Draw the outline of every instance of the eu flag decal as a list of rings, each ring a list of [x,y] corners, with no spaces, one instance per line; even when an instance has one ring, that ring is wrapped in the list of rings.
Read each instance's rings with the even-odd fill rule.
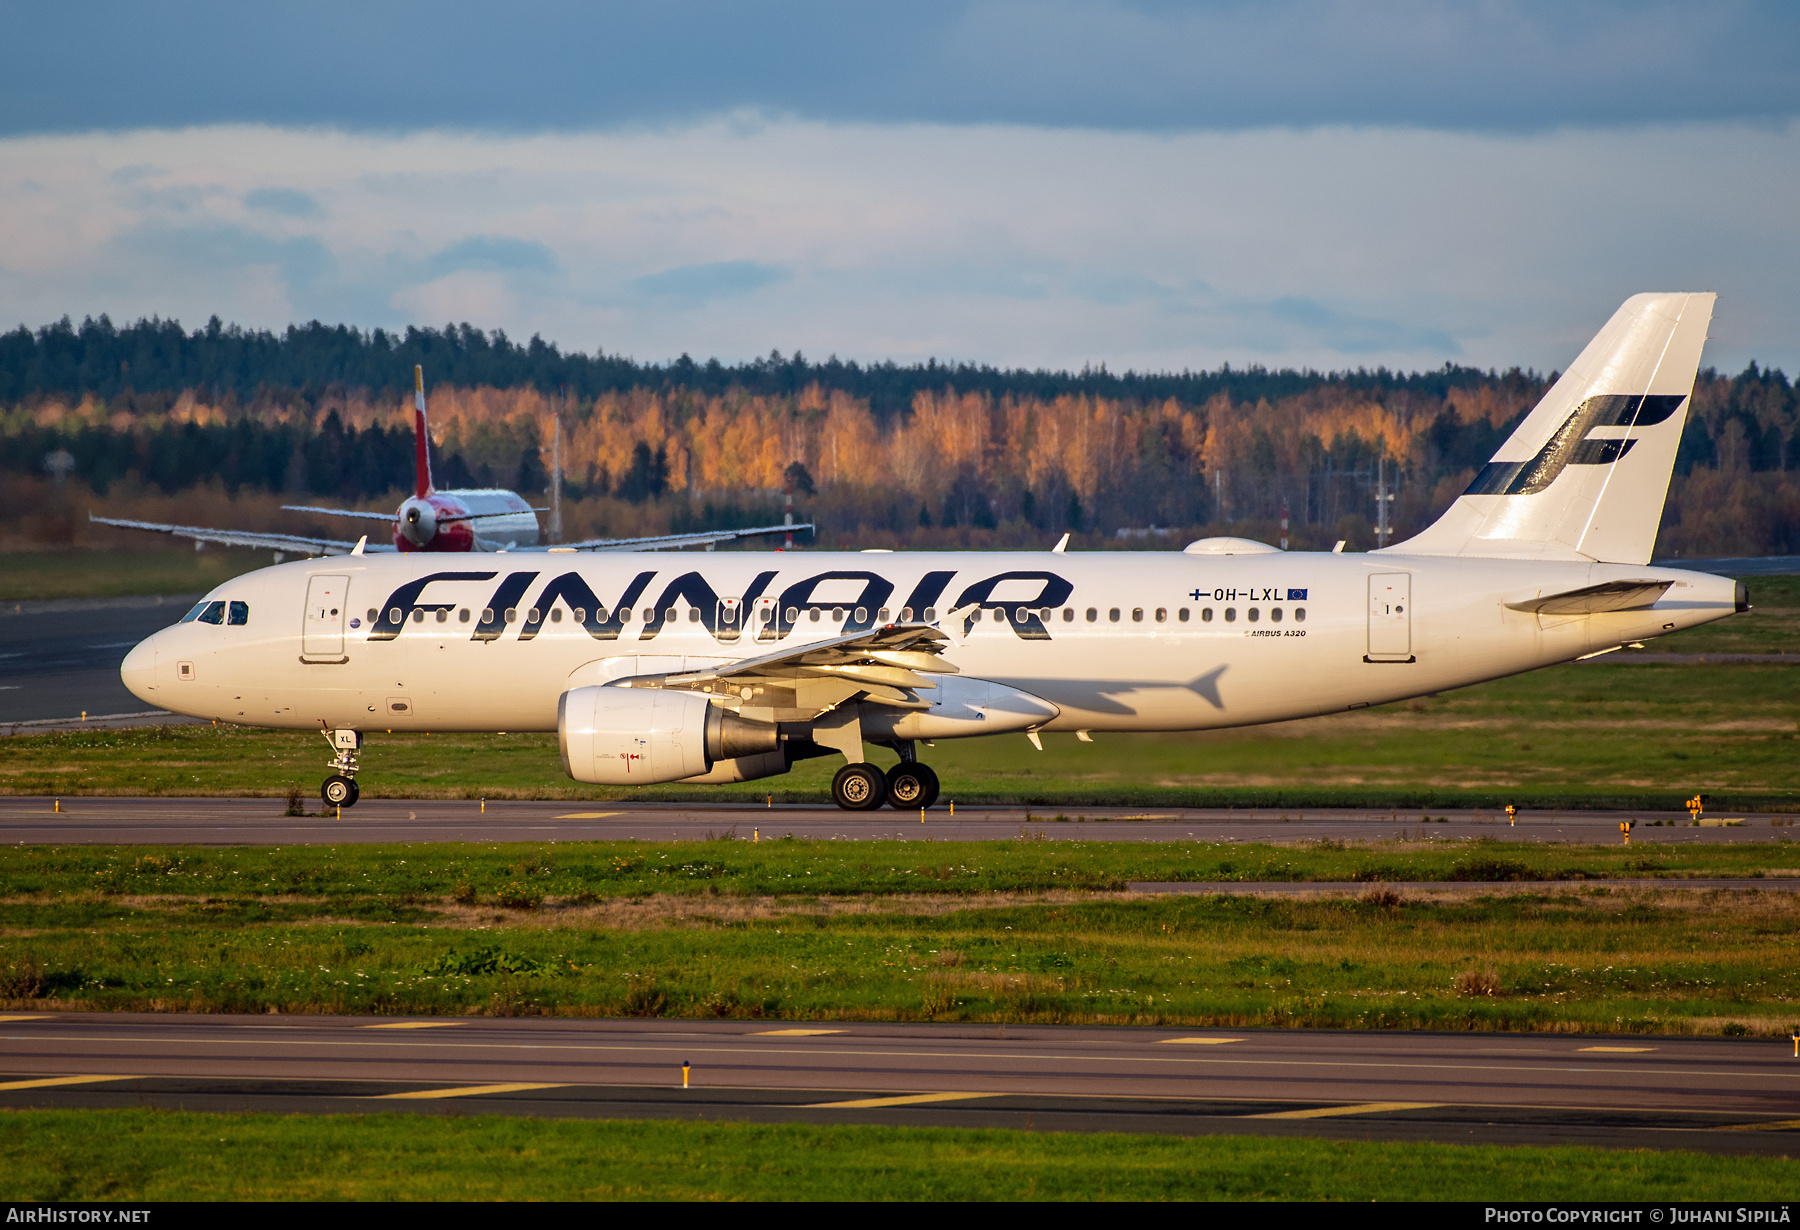
[[[1303,601],[1307,599],[1308,593],[1307,589],[1301,588],[1289,588],[1287,591],[1287,601]]]

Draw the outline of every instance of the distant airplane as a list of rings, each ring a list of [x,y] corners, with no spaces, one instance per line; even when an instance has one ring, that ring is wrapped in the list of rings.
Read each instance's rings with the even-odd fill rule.
[[[392,526],[392,544],[370,544],[366,535],[356,542],[297,535],[228,530],[89,516],[90,523],[163,533],[204,543],[249,547],[310,556],[388,553],[535,551],[553,550],[626,551],[704,546],[745,538],[812,529],[807,523],[621,539],[597,538],[566,544],[540,544],[537,511],[515,492],[494,488],[438,491],[432,481],[422,367],[415,365],[415,494],[402,503],[395,514],[306,506],[283,506],[284,510],[382,522]]]

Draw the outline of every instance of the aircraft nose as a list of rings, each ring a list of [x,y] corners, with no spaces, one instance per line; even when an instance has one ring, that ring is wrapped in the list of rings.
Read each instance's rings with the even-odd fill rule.
[[[157,637],[153,635],[136,645],[126,656],[120,668],[122,683],[138,698],[159,708],[166,708],[156,696]]]

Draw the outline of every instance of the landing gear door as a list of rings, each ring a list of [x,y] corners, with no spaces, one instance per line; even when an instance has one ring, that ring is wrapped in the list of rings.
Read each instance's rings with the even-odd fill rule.
[[[347,661],[344,648],[344,631],[348,613],[347,594],[349,577],[345,575],[312,575],[308,580],[307,603],[303,619],[302,661],[340,663]]]
[[[1411,614],[1410,573],[1371,573],[1369,580],[1368,651],[1364,661],[1377,662],[1409,662],[1414,660],[1411,643],[1410,626]]]

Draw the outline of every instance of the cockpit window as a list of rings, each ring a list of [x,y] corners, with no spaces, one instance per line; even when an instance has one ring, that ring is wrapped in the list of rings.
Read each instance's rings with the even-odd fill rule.
[[[207,608],[209,604],[204,599],[195,605],[188,613],[183,616],[179,622],[183,623],[192,622],[198,619]]]
[[[223,601],[213,601],[205,604],[196,617],[199,621],[215,625],[224,624],[227,604]]]
[[[228,603],[228,624],[234,626],[241,626],[248,624],[249,610],[247,602],[233,600]]]

